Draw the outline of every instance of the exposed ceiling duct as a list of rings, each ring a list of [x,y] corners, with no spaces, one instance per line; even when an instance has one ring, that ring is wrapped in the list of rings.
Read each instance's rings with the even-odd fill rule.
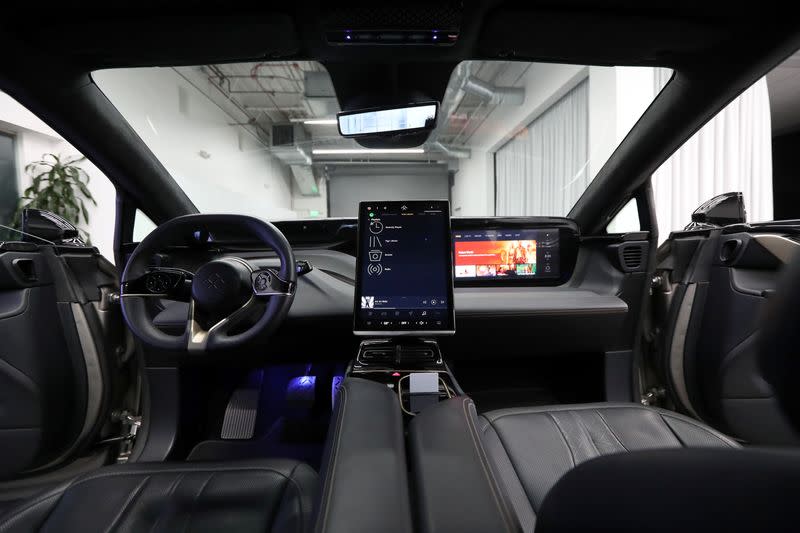
[[[448,146],[439,141],[435,141],[427,144],[429,147],[438,151],[449,157],[456,159],[467,159],[471,157],[471,150],[467,148],[459,148]]]
[[[479,79],[474,76],[469,76],[464,81],[462,87],[465,92],[473,94],[493,105],[497,105],[501,103],[513,105],[520,105],[524,102],[525,92],[524,88],[510,87],[498,87]]]
[[[334,88],[329,74],[325,71],[306,71],[304,74],[304,97],[313,115],[309,118],[320,117],[326,117],[335,115],[339,108]]]
[[[340,138],[334,120],[339,107],[330,75],[320,64],[303,61],[208,65],[202,71],[216,91],[211,93],[236,119],[235,124],[248,130],[267,146],[269,153],[286,165],[304,167],[319,162],[391,161],[396,162],[418,161],[428,164],[442,160],[457,161],[471,158],[470,138],[498,105],[520,105],[525,100],[525,90],[519,82],[523,73],[513,67],[513,63],[470,61],[458,65],[442,103],[440,114],[443,120],[429,138],[422,153],[405,155],[383,154],[379,153],[312,154],[312,149],[330,149],[343,150],[360,148],[352,140]],[[313,194],[307,172],[303,171],[303,186],[295,179],[304,194]]]

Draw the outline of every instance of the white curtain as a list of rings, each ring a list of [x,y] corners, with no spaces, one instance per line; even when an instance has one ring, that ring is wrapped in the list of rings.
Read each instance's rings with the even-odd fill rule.
[[[590,180],[587,172],[588,160],[588,81],[583,81],[532,122],[511,140],[497,151],[495,156],[496,194],[496,212],[497,216],[548,215],[563,216],[568,212],[586,188]]]
[[[764,221],[772,219],[773,213],[770,109],[766,78],[762,78],[720,112],[692,137],[652,175],[660,242],[665,241],[671,231],[680,230],[690,222],[691,213],[703,202],[719,194],[735,191],[743,192],[748,221]],[[655,69],[655,81],[657,92],[667,82],[662,69]]]

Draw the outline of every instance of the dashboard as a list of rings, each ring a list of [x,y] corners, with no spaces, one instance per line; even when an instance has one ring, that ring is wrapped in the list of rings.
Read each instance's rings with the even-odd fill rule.
[[[445,340],[462,354],[474,354],[477,358],[497,351],[498,339],[524,336],[527,340],[518,346],[504,348],[502,353],[525,352],[535,345],[537,353],[590,351],[613,345],[614,338],[626,322],[628,305],[619,295],[627,276],[616,262],[614,250],[621,236],[581,238],[577,226],[570,219],[550,217],[509,218],[452,218],[449,236],[453,245],[453,303],[456,335]],[[311,266],[299,279],[294,302],[279,333],[270,338],[272,345],[296,349],[299,338],[309,343],[308,349],[320,349],[314,342],[353,341],[355,296],[374,296],[357,292],[358,221],[354,218],[283,221],[274,223],[285,235],[294,249],[297,260]],[[161,259],[162,265],[191,270],[209,255],[228,254],[244,258],[258,267],[278,267],[279,261],[272,252],[242,236],[216,228],[213,239],[171,247]],[[187,311],[184,304],[164,307],[154,322],[161,328],[184,328]],[[464,276],[464,265],[475,267],[475,275]],[[491,327],[492,336],[485,333]]]
[[[580,243],[578,228],[570,219],[556,217],[490,217],[484,218],[451,218],[451,237],[453,244],[454,287],[522,287],[557,286],[568,282],[574,271]],[[357,219],[326,219],[317,221],[285,221],[275,223],[286,235],[293,246],[323,246],[344,252],[356,257]]]

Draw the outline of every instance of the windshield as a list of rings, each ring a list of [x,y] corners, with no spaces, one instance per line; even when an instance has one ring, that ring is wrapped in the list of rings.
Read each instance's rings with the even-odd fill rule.
[[[114,69],[94,72],[94,79],[201,212],[227,212],[248,214],[274,220],[355,216],[360,200],[450,199],[452,216],[566,216],[607,159],[669,79],[670,71],[645,67],[608,67],[504,61],[469,61],[460,63],[452,73],[440,107],[437,126],[423,146],[403,149],[369,149],[339,135],[335,117],[340,108],[330,76],[322,65],[311,60],[207,65],[191,67]]]

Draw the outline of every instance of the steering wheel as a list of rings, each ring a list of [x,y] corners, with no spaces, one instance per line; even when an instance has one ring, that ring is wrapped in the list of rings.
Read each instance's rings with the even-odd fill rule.
[[[286,237],[274,225],[256,218],[240,215],[197,214],[178,217],[156,227],[134,250],[122,274],[120,296],[123,315],[131,331],[145,343],[161,349],[200,352],[233,348],[274,330],[286,316],[294,298],[297,276],[294,254]],[[210,234],[218,226],[247,232],[275,251],[281,261],[279,269],[258,267],[239,257],[227,256],[215,258],[201,265],[194,273],[181,269],[151,266],[153,256],[167,246],[189,242]],[[157,328],[149,315],[146,300],[153,298],[189,302],[189,315],[183,335],[171,335]],[[263,314],[255,318],[261,308]],[[249,318],[251,326],[244,322]]]

